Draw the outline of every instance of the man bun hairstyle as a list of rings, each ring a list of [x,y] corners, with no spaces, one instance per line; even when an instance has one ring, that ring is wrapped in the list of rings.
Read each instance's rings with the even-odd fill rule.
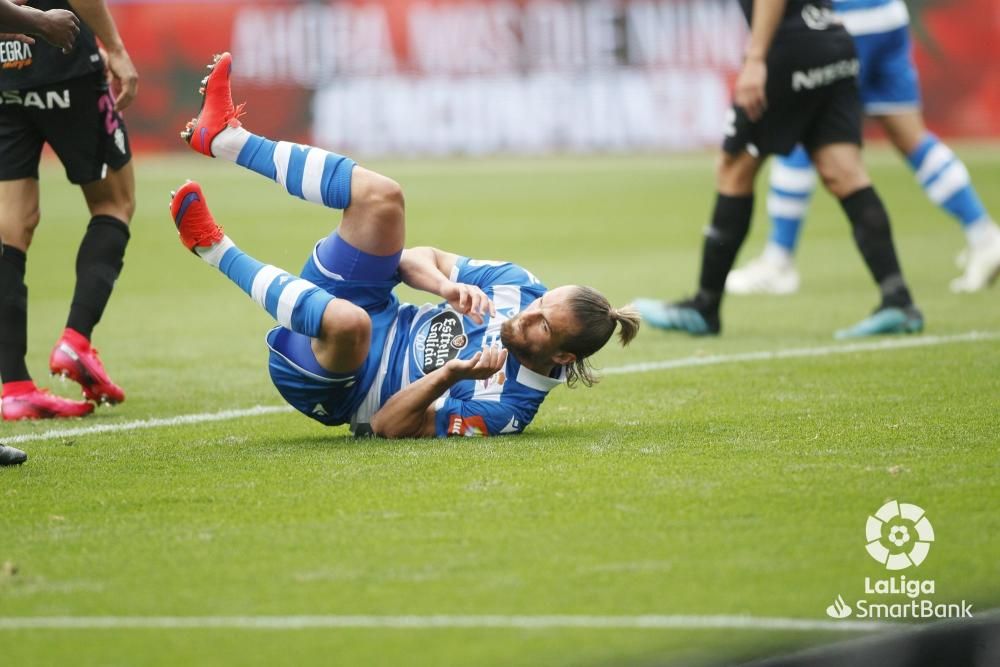
[[[601,293],[591,287],[579,286],[568,301],[580,327],[579,331],[564,342],[564,350],[575,354],[577,358],[575,362],[566,365],[567,386],[573,387],[579,382],[588,387],[599,381],[588,358],[604,347],[617,329],[619,342],[623,347],[628,345],[636,336],[639,330],[641,318],[637,310],[630,306],[615,309]]]

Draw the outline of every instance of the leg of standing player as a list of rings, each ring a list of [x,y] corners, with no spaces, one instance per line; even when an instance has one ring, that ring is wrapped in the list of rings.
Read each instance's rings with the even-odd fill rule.
[[[40,219],[38,178],[29,177],[0,181],[0,380],[2,384],[2,410],[4,420],[83,416],[94,410],[92,405],[84,401],[70,401],[40,390],[34,383],[26,366],[28,289],[25,278],[27,254]]]
[[[951,282],[951,289],[956,292],[970,292],[986,288],[1000,273],[1000,229],[986,210],[973,185],[967,168],[952,150],[926,128],[920,110],[911,110],[876,116],[896,149],[905,157],[929,199],[959,222],[966,236],[968,247],[965,274]]]
[[[76,282],[66,325],[50,356],[50,371],[80,383],[87,399],[115,405],[125,399],[124,391],[111,380],[91,343],[94,328],[100,322],[124,263],[124,257],[130,237],[129,227],[135,210],[135,182],[133,166],[130,160],[118,169],[107,168],[106,177],[80,185],[91,217],[78,249],[75,265]]]
[[[693,298],[675,304],[649,299],[639,299],[634,302],[645,319],[658,328],[682,330],[694,335],[718,334],[721,329],[719,313],[727,277],[750,229],[754,203],[754,183],[764,161],[753,150],[724,150],[721,154],[716,171],[716,196],[710,225],[705,229],[698,291]]]
[[[374,273],[382,272],[388,266],[397,267],[405,239],[404,206],[401,188],[394,181],[357,165],[348,158],[313,147],[274,141],[249,133],[236,119],[240,112],[232,103],[229,80],[231,57],[223,53],[205,82],[203,109],[185,134],[195,151],[229,160],[278,182],[289,194],[345,212],[340,226],[315,250],[323,265],[341,265],[352,261],[365,264]],[[265,307],[285,327],[313,338],[312,350],[320,366],[333,373],[349,372],[358,368],[367,356],[372,322],[364,310],[277,269],[259,263],[238,250],[226,236],[209,246],[195,242],[199,255],[215,265]],[[184,225],[184,197],[189,194],[183,187],[174,198],[175,223]]]
[[[851,224],[854,240],[881,294],[881,303],[874,314],[851,329],[838,332],[838,337],[850,337],[895,331],[920,331],[923,326],[922,316],[915,306],[901,270],[892,236],[889,216],[881,199],[873,187],[863,163],[860,146],[853,143],[833,143],[823,145],[813,151],[812,157],[818,173],[826,189],[838,199]]]
[[[730,273],[726,283],[726,291],[732,294],[768,293],[781,295],[798,292],[800,278],[794,262],[794,255],[801,230],[816,184],[816,174],[806,150],[800,144],[788,156],[775,156],[771,166],[767,210],[772,225],[768,241],[762,253],[743,267]]]

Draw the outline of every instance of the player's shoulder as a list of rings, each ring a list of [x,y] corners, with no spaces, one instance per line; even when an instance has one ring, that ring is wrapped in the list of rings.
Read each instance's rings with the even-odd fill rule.
[[[477,259],[466,257],[461,257],[457,260],[452,276],[453,280],[479,285],[481,287],[507,285],[532,288],[544,292],[546,288],[539,278],[530,271],[522,266],[513,262],[505,261]]]

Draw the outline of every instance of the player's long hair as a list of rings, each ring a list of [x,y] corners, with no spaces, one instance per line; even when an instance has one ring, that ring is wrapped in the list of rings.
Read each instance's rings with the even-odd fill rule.
[[[569,300],[569,305],[581,327],[578,333],[564,341],[563,346],[566,351],[575,354],[577,358],[575,362],[566,365],[567,386],[572,387],[579,382],[589,387],[598,381],[589,358],[603,347],[610,339],[616,328],[620,327],[618,337],[620,344],[625,347],[636,337],[640,324],[640,316],[637,310],[629,306],[616,310],[600,292],[589,287],[580,286]]]

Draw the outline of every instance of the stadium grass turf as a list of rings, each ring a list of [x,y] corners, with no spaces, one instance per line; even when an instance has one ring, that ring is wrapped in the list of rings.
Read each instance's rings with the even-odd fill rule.
[[[325,429],[293,413],[140,431],[60,437],[23,443],[31,461],[0,475],[0,617],[96,616],[688,614],[826,619],[824,609],[840,593],[851,603],[863,595],[863,577],[886,576],[864,551],[864,519],[890,497],[916,503],[928,510],[938,537],[925,564],[907,576],[936,580],[938,602],[970,599],[979,611],[999,603],[998,426],[1000,342],[990,340],[916,348],[611,375],[594,389],[555,390],[525,435],[516,439],[382,442],[352,440],[345,428]],[[337,214],[289,198],[259,177],[218,162],[186,157],[139,161],[139,208],[123,276],[95,340],[110,371],[129,393],[127,403],[76,423],[0,424],[0,438],[71,428],[282,403],[267,379],[263,338],[270,321],[246,297],[180,247],[167,212],[167,192],[188,177],[201,180],[213,211],[239,245],[261,259],[297,271],[315,241],[337,221]],[[573,281],[595,285],[620,304],[637,295],[679,297],[693,288],[711,198],[711,158],[701,156],[416,162],[372,165],[396,177],[408,191],[409,245],[430,244],[477,257],[516,260],[552,286]],[[328,629],[320,630],[0,630],[4,664],[144,665],[393,664],[438,665],[671,664],[726,660],[841,639],[851,633],[756,630]],[[692,339],[645,330],[629,351],[610,348],[597,359],[600,367],[717,354],[833,345],[830,333],[866,315],[877,299],[835,202],[819,194],[801,244],[802,291],[795,296],[729,298],[719,339]],[[930,205],[896,157],[876,149],[870,167],[893,217],[902,261],[932,335],[1000,331],[997,291],[955,297],[946,289],[962,239],[954,223]],[[65,183],[57,164],[43,172],[43,218],[29,260],[31,369],[43,383],[47,355],[64,322],[73,279],[73,257],[85,224],[81,196]],[[961,150],[989,208],[1000,212],[1000,154],[991,147]],[[759,249],[767,232],[762,198],[743,260]]]

